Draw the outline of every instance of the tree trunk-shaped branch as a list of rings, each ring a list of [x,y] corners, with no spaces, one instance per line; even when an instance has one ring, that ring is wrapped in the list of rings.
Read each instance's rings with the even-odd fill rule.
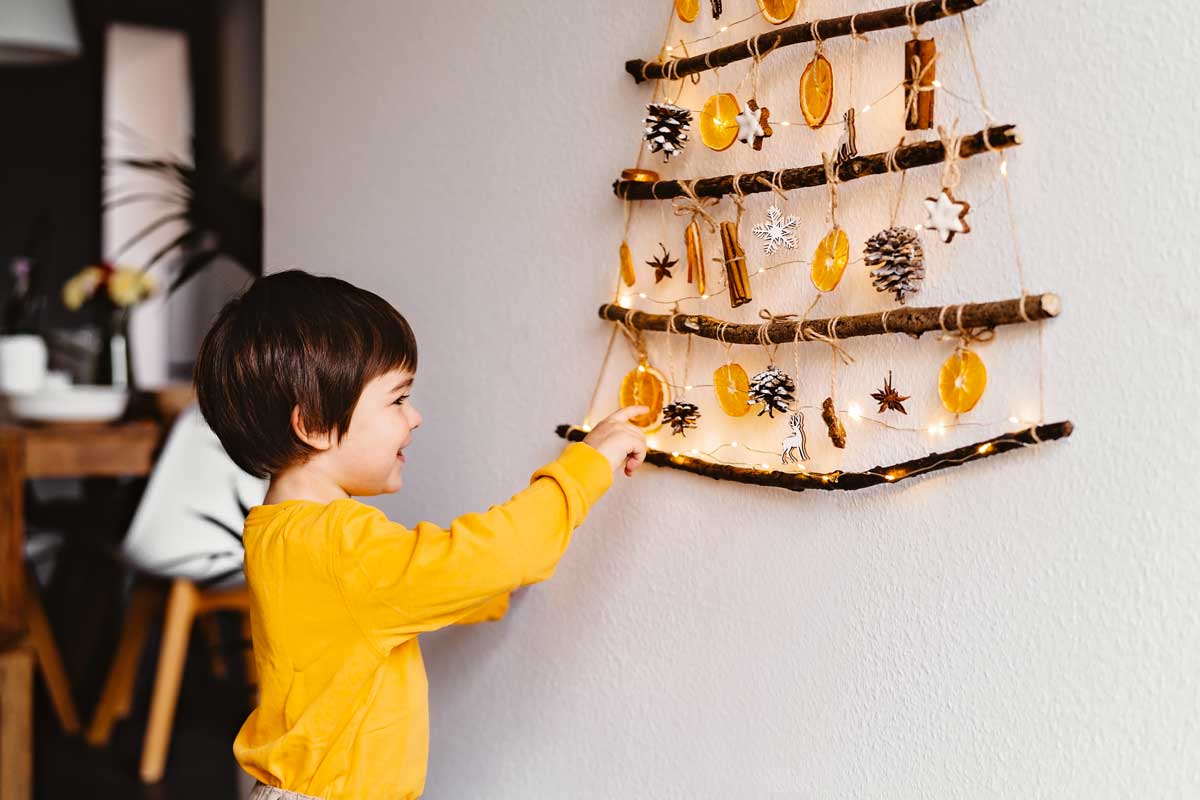
[[[603,304],[598,311],[601,319],[628,324],[632,328],[645,331],[676,332],[736,344],[784,344],[797,341],[821,341],[822,336],[836,340],[889,333],[904,333],[916,338],[925,332],[940,331],[952,332],[1028,322],[1056,317],[1061,312],[1061,301],[1055,293],[1029,294],[1009,300],[918,308],[900,307],[888,311],[803,321],[803,331],[797,331],[800,320],[782,320],[761,324],[728,323],[708,315],[676,314],[671,326],[672,315],[647,313],[613,304]]]
[[[689,456],[653,449],[647,450],[646,463],[673,468],[712,478],[787,489],[792,491],[817,490],[856,490],[884,484],[893,484],[924,474],[991,457],[1005,452],[1071,436],[1073,425],[1069,420],[1027,428],[1019,432],[1008,433],[952,450],[888,466],[876,466],[864,472],[793,472],[720,464]],[[581,441],[587,433],[582,429],[568,424],[557,427],[558,435],[570,441]]]
[[[761,54],[786,46],[814,41],[814,29],[821,40],[847,36],[854,32],[861,33],[908,26],[907,4],[886,9],[841,17],[800,23],[765,32],[742,42],[682,59],[671,59],[666,62],[637,59],[626,62],[625,68],[638,83],[648,79],[676,79],[753,57],[755,50]],[[912,5],[916,23],[921,24],[975,8],[987,0],[927,0]],[[757,47],[752,43],[757,38]]]
[[[738,186],[743,194],[771,191],[771,182],[777,181],[782,190],[821,186],[827,182],[823,164],[798,168],[741,174],[737,176]],[[969,158],[993,150],[999,150],[1022,144],[1014,124],[992,127],[962,138],[959,150],[960,158]],[[686,195],[678,180],[667,180],[654,182],[619,180],[613,183],[614,192],[620,197],[631,200],[670,199]],[[895,148],[893,169],[901,170],[941,163],[945,158],[945,148],[940,141],[928,141]],[[889,151],[849,159],[838,170],[838,180],[842,182],[889,172]],[[734,174],[695,180],[693,188],[699,197],[719,197],[733,193]]]

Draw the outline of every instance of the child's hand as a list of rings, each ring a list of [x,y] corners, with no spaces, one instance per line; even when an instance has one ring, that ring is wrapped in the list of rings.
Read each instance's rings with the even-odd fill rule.
[[[648,406],[628,406],[618,410],[597,424],[582,440],[600,452],[608,459],[614,470],[623,464],[626,476],[631,476],[644,460],[646,453],[645,435],[642,430],[628,420],[633,417],[645,414],[650,410]]]

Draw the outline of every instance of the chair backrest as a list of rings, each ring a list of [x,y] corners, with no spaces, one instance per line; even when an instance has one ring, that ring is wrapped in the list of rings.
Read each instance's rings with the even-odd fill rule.
[[[206,586],[237,584],[243,581],[242,568],[244,553],[241,537],[246,512],[264,499],[269,481],[251,476],[233,463],[193,402],[177,417],[151,475],[122,547],[125,558],[141,571],[164,577],[186,577]]]

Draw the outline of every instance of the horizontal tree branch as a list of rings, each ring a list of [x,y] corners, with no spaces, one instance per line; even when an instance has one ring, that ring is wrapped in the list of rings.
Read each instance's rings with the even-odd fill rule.
[[[888,466],[876,466],[864,472],[790,472],[778,470],[765,470],[710,462],[699,458],[653,449],[647,451],[646,462],[662,467],[669,467],[712,478],[787,489],[792,491],[817,490],[856,490],[884,484],[894,484],[917,476],[979,460],[1017,449],[1067,437],[1074,431],[1071,421],[1062,421],[1004,434],[959,448]],[[558,435],[570,441],[581,441],[587,434],[582,428],[561,424],[556,430]]]
[[[695,180],[693,188],[699,197],[718,197],[734,193],[734,178],[743,195],[771,191],[770,183],[778,179],[778,185],[784,190],[821,186],[827,182],[823,164],[797,168],[720,176]],[[960,139],[959,158],[968,158],[993,150],[1005,149],[1022,143],[1014,124],[991,127]],[[614,192],[620,197],[631,200],[671,199],[685,195],[679,180],[647,181],[618,180],[613,183]],[[928,141],[903,146],[895,150],[894,169],[901,170],[940,163],[945,160],[945,148],[940,141]],[[885,174],[889,171],[889,151],[853,158],[841,165],[837,172],[839,181],[844,182],[872,175]]]
[[[644,331],[677,332],[735,344],[777,344],[798,341],[820,341],[820,337],[842,339],[891,333],[904,333],[916,338],[925,332],[966,330],[1029,322],[1055,317],[1061,312],[1061,301],[1055,293],[1031,294],[1006,300],[932,307],[899,307],[888,311],[803,321],[803,331],[797,332],[798,320],[782,320],[761,324],[729,323],[707,315],[675,314],[673,327],[670,314],[654,314],[610,304],[600,306],[599,315],[602,319],[629,324],[632,328]]]
[[[646,79],[679,78],[753,57],[755,51],[763,55],[774,49],[814,41],[813,29],[822,40],[848,36],[853,32],[862,33],[908,26],[907,4],[886,9],[847,16],[800,23],[768,31],[741,42],[682,59],[671,59],[666,62],[635,59],[626,62],[625,68],[639,84]],[[927,0],[912,4],[916,22],[921,24],[976,8],[987,0]],[[751,43],[756,39],[757,46]]]

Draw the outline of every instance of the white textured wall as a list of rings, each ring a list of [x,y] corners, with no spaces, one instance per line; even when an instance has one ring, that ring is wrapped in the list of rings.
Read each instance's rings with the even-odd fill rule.
[[[761,489],[649,467],[616,485],[583,527],[553,580],[521,594],[506,622],[427,636],[433,731],[429,797],[1194,797],[1200,794],[1200,556],[1196,518],[1197,208],[1195,16],[1185,0],[1164,0],[1136,13],[1117,0],[1054,3],[995,0],[969,16],[987,93],[999,119],[1019,123],[1027,143],[1009,157],[1029,288],[1061,294],[1065,314],[1046,326],[1046,418],[1075,420],[1073,439],[872,492],[826,495]],[[560,448],[553,425],[582,419],[609,334],[594,309],[611,294],[623,212],[608,184],[633,159],[647,91],[622,72],[624,59],[657,51],[668,2],[268,2],[266,113],[267,264],[337,274],[381,293],[410,317],[422,346],[416,398],[427,420],[412,449],[405,490],[378,503],[399,521],[440,520],[506,499]],[[973,203],[973,233],[945,248],[931,240],[925,303],[1015,296],[1017,284],[996,159],[966,162],[960,194]],[[940,420],[934,377],[951,346],[927,336],[921,342],[858,340],[848,345],[858,361],[838,376],[839,401],[863,404],[891,367],[916,425]],[[990,367],[990,388],[971,418],[988,423],[1038,413],[1036,333],[1011,327],[979,350]],[[864,468],[983,437],[979,428],[935,438],[852,424],[844,456],[830,449],[817,424],[810,428],[816,468]],[[816,163],[838,133],[790,129],[769,140],[761,153],[691,151],[663,174],[689,176]],[[711,314],[751,321],[757,308],[801,312],[813,293],[804,270],[792,266],[758,276],[753,307],[708,306]],[[855,103],[868,103],[900,78],[902,31],[859,45]],[[842,219],[856,245],[887,223],[886,182],[877,177],[843,187]],[[759,97],[778,118],[798,119],[794,87],[810,47],[769,56]],[[736,439],[773,448],[784,423],[722,417],[704,389],[695,391],[706,415],[697,442]],[[957,20],[930,25],[944,53],[938,76],[959,95],[976,96]],[[660,238],[681,253],[681,223],[648,204],[639,208],[631,240],[640,265]],[[899,137],[897,93],[860,121],[862,151],[885,150]],[[857,266],[822,311],[837,313],[888,307]],[[828,391],[828,352],[809,344],[799,358],[800,399],[817,405]],[[825,227],[820,189],[793,192],[805,259]],[[937,188],[936,167],[911,173],[900,221],[920,222],[919,199]],[[810,0],[812,18],[887,6],[889,0]],[[707,383],[719,350],[700,342],[690,380]],[[828,45],[842,90],[848,86],[850,45],[843,39]],[[629,355],[619,350],[597,411],[607,411]],[[749,14],[749,0],[726,0],[727,20]],[[765,364],[760,349],[736,351],[750,371]],[[725,90],[743,80],[744,64],[721,71]],[[695,108],[714,87],[711,77],[684,100]],[[661,335],[649,341],[655,362],[669,362]],[[769,200],[752,199],[743,237]],[[959,105],[963,128],[978,128],[978,115]],[[957,107],[943,95],[942,120]],[[796,369],[788,346],[780,364]]]

